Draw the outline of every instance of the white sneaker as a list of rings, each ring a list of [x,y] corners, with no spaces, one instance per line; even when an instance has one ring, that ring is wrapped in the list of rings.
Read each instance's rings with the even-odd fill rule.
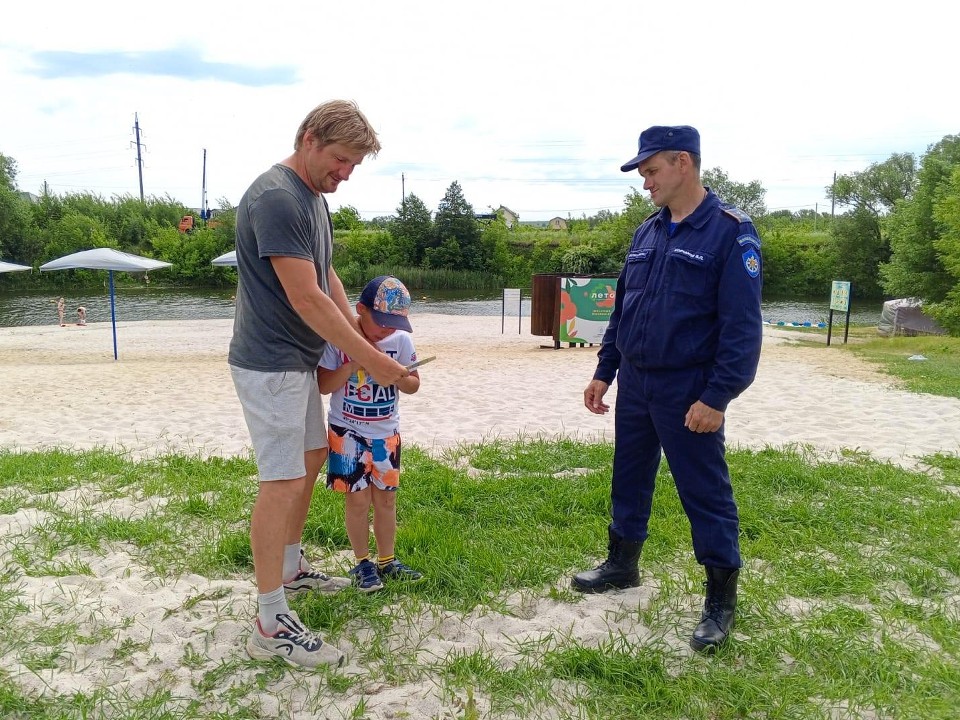
[[[342,589],[351,585],[351,580],[344,577],[333,577],[314,569],[306,559],[301,549],[300,566],[300,572],[291,580],[284,583],[284,588],[287,592],[294,593],[305,591],[314,590],[325,593],[335,593]]]
[[[291,665],[315,668],[324,665],[341,666],[344,661],[344,654],[336,647],[323,641],[319,634],[307,629],[294,611],[277,615],[280,626],[276,634],[269,636],[264,634],[257,618],[245,648],[250,657],[257,660],[268,660],[278,657]]]

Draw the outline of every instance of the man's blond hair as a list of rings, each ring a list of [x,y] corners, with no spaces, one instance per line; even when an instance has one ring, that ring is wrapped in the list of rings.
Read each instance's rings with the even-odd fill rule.
[[[317,106],[305,117],[296,134],[294,149],[299,151],[307,131],[323,145],[337,143],[375,157],[381,148],[377,134],[365,116],[354,102],[343,100],[331,100]]]

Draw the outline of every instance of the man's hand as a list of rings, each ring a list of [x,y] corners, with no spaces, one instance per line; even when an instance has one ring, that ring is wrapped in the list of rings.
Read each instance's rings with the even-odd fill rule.
[[[610,385],[600,380],[592,379],[584,391],[584,406],[591,412],[595,414],[605,414],[610,410],[609,405],[605,404],[602,400]]]
[[[396,384],[397,380],[407,377],[411,372],[404,366],[383,352],[377,351],[369,360],[363,363],[363,367],[374,379],[378,384],[384,387]]]
[[[691,431],[699,433],[716,432],[722,426],[724,418],[724,412],[710,407],[698,400],[689,409],[685,417],[684,426]]]

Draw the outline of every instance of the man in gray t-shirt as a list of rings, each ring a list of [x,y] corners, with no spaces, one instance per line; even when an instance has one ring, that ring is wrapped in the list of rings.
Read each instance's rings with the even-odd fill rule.
[[[277,163],[253,182],[242,199],[237,212],[237,248],[239,280],[234,328],[229,357],[230,364],[252,370],[265,371],[293,370],[308,371],[316,368],[326,342],[297,313],[287,296],[272,263],[262,259],[274,256],[303,258],[315,266],[318,285],[323,293],[330,295],[329,278],[332,249],[332,229],[325,199],[311,191],[292,169]],[[297,233],[290,232],[290,221],[296,219]]]
[[[342,664],[343,654],[304,625],[288,605],[285,593],[305,590],[336,591],[350,582],[344,578],[332,578],[312,568],[302,553],[301,538],[316,479],[327,457],[326,426],[316,378],[317,363],[328,340],[358,361],[381,386],[391,385],[410,372],[366,341],[360,333],[343,285],[331,264],[332,228],[324,193],[333,193],[367,155],[375,155],[381,147],[375,131],[354,103],[336,100],[321,104],[307,115],[297,132],[293,154],[258,177],[243,196],[237,210],[236,246],[238,275],[237,306],[228,362],[254,448],[260,483],[251,519],[251,543],[258,594],[258,616],[247,644],[247,652],[256,659],[280,657],[290,663],[310,667]]]

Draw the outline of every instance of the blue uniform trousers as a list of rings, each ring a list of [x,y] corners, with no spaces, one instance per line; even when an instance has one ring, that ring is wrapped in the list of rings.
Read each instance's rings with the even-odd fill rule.
[[[739,520],[725,457],[723,426],[715,433],[696,433],[684,428],[684,418],[689,408],[700,396],[706,385],[708,368],[698,367],[679,370],[640,371],[625,359],[619,368],[615,418],[615,444],[612,487],[612,529],[623,539],[638,541],[646,540],[657,471],[661,458],[661,447],[671,470],[682,505],[690,522],[696,560],[702,565],[738,569],[741,565],[738,540]]]

